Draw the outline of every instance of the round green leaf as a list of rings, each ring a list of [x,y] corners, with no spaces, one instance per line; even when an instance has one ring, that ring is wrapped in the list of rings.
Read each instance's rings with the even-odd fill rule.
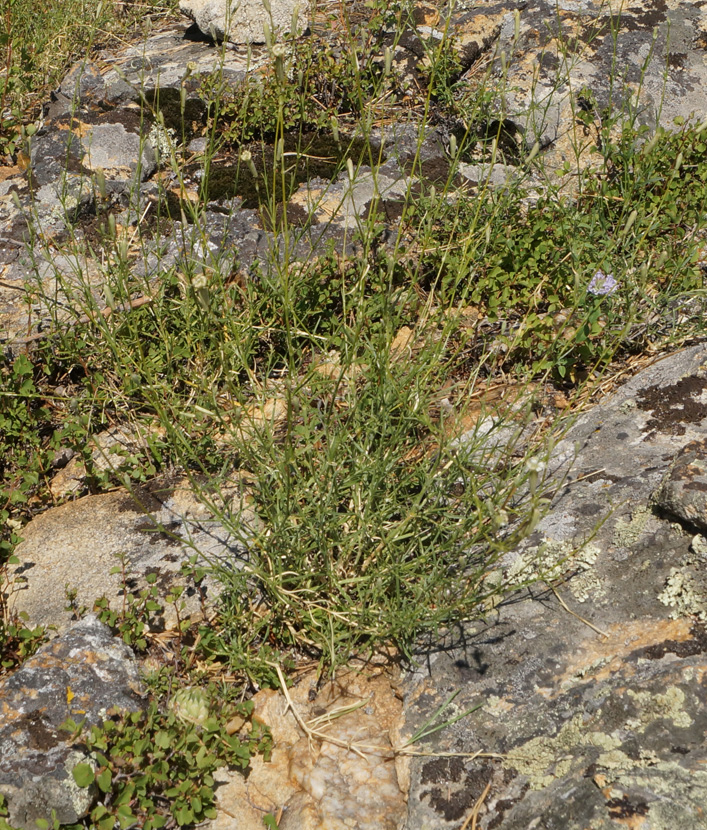
[[[94,782],[95,778],[94,771],[91,765],[84,763],[78,763],[73,769],[72,773],[77,786],[84,788],[89,787]]]

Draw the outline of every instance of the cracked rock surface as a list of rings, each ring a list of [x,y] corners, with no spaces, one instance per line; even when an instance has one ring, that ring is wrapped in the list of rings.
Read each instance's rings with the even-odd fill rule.
[[[538,826],[549,830],[606,830],[628,826],[642,830],[704,827],[707,790],[707,714],[704,706],[707,671],[707,582],[704,577],[707,560],[704,532],[704,443],[707,436],[707,348],[703,344],[663,359],[636,376],[612,396],[581,416],[550,456],[545,487],[554,496],[551,509],[522,547],[506,558],[504,567],[521,575],[526,568],[544,569],[553,579],[554,592],[542,582],[489,613],[486,621],[466,625],[419,654],[420,667],[406,678],[405,716],[409,733],[426,720],[456,689],[460,692],[446,718],[479,705],[480,709],[436,735],[427,747],[441,757],[414,759],[407,830],[458,828],[481,798],[477,826],[486,830],[524,830]]]

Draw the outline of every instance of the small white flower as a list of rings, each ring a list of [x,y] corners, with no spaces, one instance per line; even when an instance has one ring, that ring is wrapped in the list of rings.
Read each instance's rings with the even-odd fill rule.
[[[526,461],[526,468],[528,472],[535,473],[539,474],[545,471],[547,465],[537,457],[532,457]]]

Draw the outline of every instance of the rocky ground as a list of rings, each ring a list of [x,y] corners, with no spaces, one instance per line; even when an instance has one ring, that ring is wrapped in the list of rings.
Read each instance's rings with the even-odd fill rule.
[[[541,485],[550,507],[531,535],[499,564],[496,576],[530,583],[541,567],[546,578],[487,611],[486,616],[421,643],[414,666],[393,675],[376,666],[348,673],[320,688],[302,679],[287,699],[271,690],[256,694],[256,715],[274,730],[273,761],[254,760],[250,778],[223,771],[213,829],[262,827],[262,815],[273,814],[279,828],[361,828],[547,830],[707,828],[707,785],[704,702],[707,607],[707,348],[700,344],[661,358],[584,413],[549,454]],[[407,122],[385,125],[368,135],[361,154],[378,160],[332,177],[325,167],[304,178],[287,205],[291,238],[275,232],[241,179],[237,197],[214,185],[198,226],[179,207],[200,187],[207,115],[200,79],[218,67],[224,82],[237,81],[271,61],[265,46],[230,43],[222,50],[207,35],[222,32],[203,8],[188,7],[197,25],[171,23],[147,42],[97,54],[73,69],[51,99],[28,156],[0,172],[0,315],[4,349],[15,355],[50,336],[54,326],[76,324],[71,292],[88,290],[106,315],[140,307],[167,268],[214,270],[244,278],[283,246],[293,246],[292,261],[307,262],[329,246],[344,256],[357,256],[356,228],[375,200],[386,218],[385,234],[398,233],[401,200],[415,183],[447,180],[455,125],[431,125],[420,145],[414,107]],[[116,598],[122,589],[119,573],[107,576],[114,553],[123,553],[143,590],[147,573],[157,574],[160,596],[169,595],[194,550],[236,562],[248,552],[191,493],[180,477],[149,483],[133,497],[121,490],[78,498],[42,512],[24,530],[9,588],[11,608],[27,613],[30,623],[54,626],[57,637],[0,684],[0,791],[8,800],[10,825],[26,828],[55,808],[59,823],[73,823],[87,813],[90,792],[76,790],[70,773],[78,753],[58,727],[69,715],[99,722],[107,706],[146,706],[136,657],[92,616],[73,623],[63,586],[73,586],[75,607],[88,606],[100,592]],[[433,5],[419,5],[416,26],[399,39],[392,61],[408,87],[416,85],[422,40],[441,37],[440,25],[453,29],[470,85],[482,64],[496,66],[504,86],[503,130],[531,151],[535,144],[571,195],[577,167],[592,161],[579,151],[597,138],[576,117],[578,106],[600,119],[609,107],[634,109],[641,123],[667,125],[705,109],[707,14],[697,2],[639,4],[626,10],[588,0],[577,3],[457,3],[448,23]],[[95,227],[109,216],[124,235],[132,267],[144,277],[145,290],[118,309],[106,294],[106,262]],[[503,164],[462,163],[459,183],[472,197],[485,182],[501,189],[521,171],[509,154]],[[123,426],[97,438],[96,463],[111,457],[110,446],[138,454],[146,438]],[[81,491],[85,470],[67,457],[51,486],[57,500]],[[209,615],[218,585],[187,588],[187,613]],[[235,478],[225,497],[247,525],[247,483]],[[167,165],[184,120],[193,134],[183,135],[187,158],[178,174]],[[213,162],[228,186],[240,157],[227,149]],[[154,230],[146,246],[131,250],[131,233],[151,222]],[[411,745],[407,741],[431,720],[451,724]],[[78,239],[91,243],[81,255],[69,243]],[[333,721],[322,717],[341,707],[352,707]],[[253,34],[234,29],[229,38],[251,40]],[[27,299],[26,280],[31,275],[36,289]]]

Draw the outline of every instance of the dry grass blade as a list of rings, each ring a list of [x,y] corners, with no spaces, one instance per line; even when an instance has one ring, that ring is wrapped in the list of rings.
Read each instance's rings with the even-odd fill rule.
[[[467,829],[471,823],[471,830],[476,830],[479,811],[485,800],[491,788],[491,781],[489,781],[481,795],[475,804],[471,812],[459,830],[467,830]]]
[[[593,624],[570,609],[559,594],[555,587],[551,586],[550,587],[563,609],[589,627],[594,631],[604,638],[609,639],[609,635],[605,632]]]
[[[274,663],[267,663],[276,671],[281,689],[287,705],[298,725],[310,742],[316,740],[329,743],[353,752],[363,759],[368,754],[383,755],[387,757],[403,756],[418,757],[457,757],[469,759],[480,757],[494,759],[503,759],[505,755],[497,753],[490,753],[479,751],[471,753],[439,752],[416,751],[410,748],[410,741],[398,747],[369,744],[357,741],[343,741],[311,727],[309,722],[305,720],[290,696],[284,675],[280,666]],[[367,701],[348,707],[341,707],[352,712],[362,707]],[[334,714],[340,717],[349,713],[339,710],[334,710]],[[449,724],[445,723],[439,729]]]

